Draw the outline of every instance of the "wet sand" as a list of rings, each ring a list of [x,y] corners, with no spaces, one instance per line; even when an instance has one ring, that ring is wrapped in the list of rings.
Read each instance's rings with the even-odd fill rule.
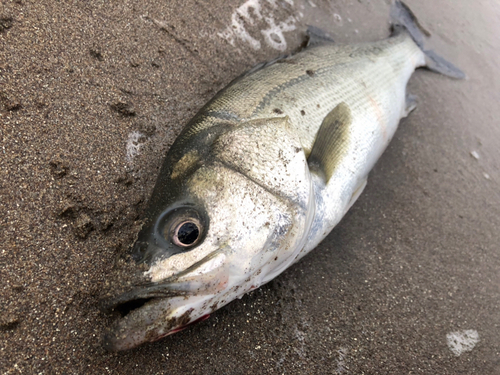
[[[96,307],[103,292],[123,264],[164,155],[184,124],[219,90],[254,64],[293,50],[301,44],[307,23],[326,29],[340,43],[377,40],[388,36],[388,1],[278,1],[274,2],[212,1],[128,1],[121,5],[98,2],[2,1],[0,13],[0,374],[241,374],[264,373],[307,374],[410,374],[500,374],[500,232],[500,125],[500,54],[500,6],[491,2],[407,1],[430,34],[432,47],[467,72],[467,81],[456,81],[422,70],[414,74],[408,90],[418,96],[418,107],[401,125],[388,149],[374,169],[365,192],[335,230],[317,249],[274,281],[219,310],[206,321],[160,341],[124,353],[110,354],[103,351],[99,337],[112,320]],[[234,13],[240,5],[260,3],[262,19],[252,10],[253,24]],[[234,35],[233,21],[247,32]]]

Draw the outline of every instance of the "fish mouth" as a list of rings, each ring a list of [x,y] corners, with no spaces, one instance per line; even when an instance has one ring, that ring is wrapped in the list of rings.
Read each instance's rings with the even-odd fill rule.
[[[160,282],[147,282],[133,286],[133,289],[125,292],[113,298],[103,299],[100,303],[101,311],[106,312],[119,311],[122,317],[126,315],[131,311],[140,308],[149,301],[159,297],[163,299],[183,296],[187,296],[194,293],[213,293],[214,285],[220,279],[222,267],[217,267],[202,275],[196,275],[196,271],[208,263],[220,260],[221,264],[225,261],[224,251],[224,247],[208,255],[186,269]]]
[[[202,265],[217,257],[225,257],[220,251],[216,251],[185,270],[160,282],[150,282],[139,285],[135,285],[133,289],[111,298],[101,300],[100,307],[102,312],[115,314],[115,321],[109,330],[104,335],[103,343],[106,350],[113,352],[130,349],[146,342],[152,342],[179,331],[196,322],[207,318],[210,311],[206,307],[206,301],[213,297],[216,293],[224,288],[226,278],[221,267],[202,275],[196,274],[196,270]]]
[[[162,284],[152,283],[150,285],[138,286],[134,289],[121,294],[113,298],[102,300],[100,303],[100,307],[101,311],[108,313],[115,311],[119,312],[122,318],[126,316],[131,312],[140,308],[152,300],[170,298],[182,296],[186,296],[190,293],[187,291],[177,290],[169,288],[169,284],[161,283]]]
[[[100,307],[103,312],[115,315],[115,319],[110,329],[105,332],[103,340],[103,346],[107,351],[114,352],[130,349],[149,341],[154,341],[171,333],[176,330],[178,325],[187,325],[190,321],[188,314],[178,321],[172,320],[166,324],[163,330],[159,330],[161,324],[157,324],[158,321],[167,321],[169,316],[175,312],[171,301],[187,298],[188,293],[184,291],[171,290],[168,285],[151,284],[142,286],[113,298],[101,301]]]

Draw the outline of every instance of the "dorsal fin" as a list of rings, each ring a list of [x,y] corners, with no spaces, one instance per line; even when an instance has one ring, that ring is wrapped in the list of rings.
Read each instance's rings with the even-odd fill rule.
[[[340,161],[346,152],[349,144],[349,128],[352,123],[352,118],[351,111],[348,105],[342,102],[335,107],[324,119],[320,127],[310,154],[308,158],[308,162],[310,170],[324,177],[327,184]]]
[[[307,32],[307,36],[308,38],[307,43],[307,47],[326,44],[334,43],[334,41],[326,32],[319,28],[311,25],[308,25]]]

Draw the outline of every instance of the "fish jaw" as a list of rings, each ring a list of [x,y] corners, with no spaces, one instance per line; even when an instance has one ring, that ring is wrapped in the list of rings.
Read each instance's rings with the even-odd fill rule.
[[[103,340],[103,347],[110,352],[129,350],[148,342],[153,342],[180,331],[195,323],[202,321],[208,318],[210,314],[237,298],[260,286],[259,270],[255,275],[251,275],[244,281],[239,280],[231,282],[217,280],[208,287],[209,294],[203,294],[199,289],[200,283],[193,283],[191,287],[197,287],[199,294],[188,294],[164,298],[160,297],[149,300],[142,306],[131,311],[117,321],[105,334]],[[182,283],[176,287],[182,289]],[[170,291],[176,293],[175,289]],[[176,288],[175,284],[172,289]]]
[[[121,311],[122,315],[105,334],[103,340],[103,345],[106,350],[113,352],[129,350],[147,342],[153,342],[182,330],[187,326],[206,319],[210,314],[228,303],[261,285],[262,268],[255,268],[254,274],[246,274],[242,272],[237,254],[230,248],[224,247],[206,257],[199,262],[179,273],[164,280],[149,283],[145,288],[140,286],[113,299],[105,302],[104,310],[110,310]],[[268,250],[269,243],[263,250]],[[148,271],[144,275],[149,277]]]
[[[163,298],[156,298],[148,302],[140,308],[132,311],[117,322],[114,327],[106,333],[103,340],[105,349],[112,352],[128,350],[147,342],[153,342],[183,329],[190,324],[200,320],[211,312],[207,305],[213,296],[190,296],[186,302],[185,297]]]
[[[130,349],[146,342],[152,342],[179,331],[188,325],[200,320],[216,309],[220,302],[221,296],[228,287],[226,256],[221,249],[184,271],[158,283],[153,282],[144,286],[140,286],[111,300],[105,301],[104,310],[117,310],[123,315],[104,336],[104,347],[109,351],[120,351]]]
[[[125,313],[104,336],[104,348],[111,352],[116,352],[131,349],[147,342],[153,342],[182,330],[190,325],[206,319],[213,312],[235,299],[260,286],[260,281],[261,268],[253,275],[245,275],[245,281],[241,277],[241,272],[229,263],[224,264],[206,273],[200,272],[203,266],[196,266],[166,280],[170,284],[152,283],[149,291],[139,288],[116,299],[120,302],[110,309],[119,310],[129,304],[140,304],[146,301],[142,306]],[[217,264],[217,256],[210,256],[211,264]],[[161,297],[147,297],[157,295]]]

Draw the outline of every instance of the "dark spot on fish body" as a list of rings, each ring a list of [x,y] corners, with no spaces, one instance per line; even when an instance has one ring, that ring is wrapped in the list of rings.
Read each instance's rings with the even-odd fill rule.
[[[305,111],[303,110],[300,111],[300,112],[303,117],[305,115]]]
[[[176,317],[169,319],[167,327],[167,330],[170,330],[175,327],[182,327],[188,324],[190,320],[191,316],[191,314],[194,310],[195,309],[191,308],[178,317]]]
[[[317,108],[320,108],[320,104],[317,104]]]
[[[306,73],[311,77],[313,77],[315,74],[316,73],[312,70],[306,70]]]
[[[382,53],[382,49],[377,46],[364,46],[359,48],[358,48],[352,52],[349,56],[352,58],[356,58],[361,56],[365,56],[367,57],[370,55],[374,55],[376,56]]]
[[[293,64],[297,64],[297,62],[288,56],[284,58],[276,61],[276,63]]]
[[[274,111],[273,112],[277,114],[283,114],[283,111],[280,109],[276,108],[272,110]]]

